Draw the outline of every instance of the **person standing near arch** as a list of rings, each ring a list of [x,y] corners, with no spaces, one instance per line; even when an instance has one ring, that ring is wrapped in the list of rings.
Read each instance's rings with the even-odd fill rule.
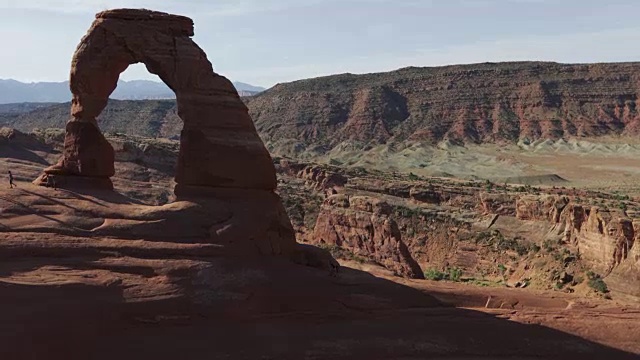
[[[54,175],[50,174],[47,175],[46,185],[47,187],[52,188],[55,190],[57,190],[56,181]]]
[[[11,171],[8,171],[9,180],[10,188],[13,188],[15,186],[14,181],[14,179]]]

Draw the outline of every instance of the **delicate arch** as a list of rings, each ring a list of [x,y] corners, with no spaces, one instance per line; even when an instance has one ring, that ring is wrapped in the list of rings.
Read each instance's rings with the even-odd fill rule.
[[[193,22],[190,18],[146,10],[119,9],[99,13],[91,27],[78,46],[72,60],[70,86],[73,96],[71,110],[72,119],[67,123],[63,156],[57,164],[44,170],[46,174],[107,179],[114,175],[114,158],[113,149],[99,130],[96,119],[105,107],[109,97],[116,87],[119,76],[130,64],[142,62],[150,72],[159,76],[176,94],[178,113],[184,124],[181,136],[180,151],[176,176],[176,193],[195,187],[218,187],[268,189],[276,189],[275,170],[270,156],[259,136],[244,104],[230,81],[215,73],[203,50],[193,42]]]

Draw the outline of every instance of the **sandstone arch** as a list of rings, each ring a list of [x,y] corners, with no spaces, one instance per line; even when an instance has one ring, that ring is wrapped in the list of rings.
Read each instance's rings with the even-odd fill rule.
[[[83,179],[84,183],[112,187],[109,178],[114,175],[114,151],[99,129],[96,118],[106,106],[109,96],[116,87],[119,75],[131,64],[142,62],[149,71],[159,76],[176,94],[179,117],[185,122],[181,135],[180,151],[176,175],[176,194],[203,187],[256,189],[271,190],[276,188],[275,170],[270,156],[259,137],[246,108],[229,79],[215,73],[203,50],[191,38],[194,33],[192,20],[186,17],[147,10],[118,9],[98,13],[93,24],[78,46],[72,60],[70,86],[73,96],[71,110],[72,119],[67,123],[63,155],[57,164],[45,169],[45,173],[68,177],[74,180]]]

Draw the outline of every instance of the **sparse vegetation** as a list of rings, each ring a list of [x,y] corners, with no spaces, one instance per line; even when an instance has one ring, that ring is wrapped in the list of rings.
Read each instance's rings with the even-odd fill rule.
[[[453,281],[457,282],[460,281],[462,274],[462,269],[458,268],[459,267],[455,267],[453,268],[448,268],[448,275],[447,279]]]
[[[619,201],[623,201],[630,200],[630,197],[627,195],[622,195],[617,193],[617,190],[612,197],[612,199]]]
[[[587,280],[583,263],[571,244],[566,244],[557,237],[546,239],[546,234],[537,234],[529,229],[510,228],[510,223],[506,221],[497,221],[494,212],[500,216],[513,216],[513,211],[520,211],[519,207],[514,207],[513,200],[521,196],[518,192],[532,194],[539,192],[553,196],[563,193],[568,195],[571,203],[584,205],[584,211],[588,214],[590,210],[587,204],[597,202],[601,208],[636,208],[635,202],[625,200],[625,195],[561,187],[534,187],[530,185],[517,186],[484,180],[468,180],[464,181],[419,176],[415,173],[397,171],[394,178],[390,172],[361,168],[351,168],[345,171],[351,181],[344,191],[348,196],[366,192],[369,197],[378,193],[391,207],[390,218],[396,221],[404,242],[415,259],[421,262],[427,260],[433,268],[424,270],[425,278],[437,281],[462,281],[480,286],[499,286],[498,282],[518,287],[524,286],[521,278],[525,276],[532,280],[527,282],[525,286],[548,289],[556,288],[571,292],[577,284],[589,282],[589,287],[602,294],[607,294],[608,289],[603,279],[597,277]],[[282,197],[293,223],[312,230],[317,214],[307,208],[307,198],[316,192],[300,189],[305,183],[292,181],[281,186]],[[478,220],[478,205],[483,205],[486,221],[491,224],[489,229],[477,231],[468,219]],[[473,261],[471,257],[479,259],[472,267],[450,267],[452,249],[466,261]],[[335,257],[360,262],[370,261],[338,247],[330,249]],[[478,204],[477,198],[487,187],[493,194],[505,191],[499,196],[487,196],[491,203]],[[320,194],[312,207],[320,207],[324,198]],[[354,179],[353,174],[366,172],[368,176]],[[419,186],[409,180],[421,181]],[[454,215],[455,209],[465,209]],[[571,278],[560,274],[566,274],[577,277]],[[547,211],[543,207],[534,211]],[[510,282],[521,279],[515,285]]]
[[[552,253],[555,249],[555,245],[553,241],[551,240],[545,240],[543,243],[543,247],[546,252],[548,253]]]
[[[431,280],[438,281],[443,280],[445,277],[445,273],[435,269],[427,269],[424,273],[424,275],[427,280]]]
[[[398,216],[405,218],[413,217],[418,215],[421,213],[420,209],[401,206],[398,206],[394,207],[394,213]]]
[[[457,282],[461,281],[462,269],[456,267],[447,268],[444,272],[435,269],[427,269],[424,273],[425,278],[429,280],[439,281],[443,280],[447,280]]]
[[[491,232],[481,232],[477,234],[475,240],[476,244],[482,244],[493,247],[497,251],[502,251],[509,250],[516,251],[519,256],[523,256],[531,252],[536,252],[540,250],[540,247],[519,237],[511,238],[505,237],[498,229]]]
[[[504,275],[505,274],[507,269],[505,265],[503,264],[499,264],[498,267],[499,272],[503,277]]]
[[[603,294],[605,294],[610,293],[606,284],[599,274],[594,273],[593,271],[588,271],[590,272],[587,272],[588,283],[587,283],[589,287],[593,289],[597,292]]]

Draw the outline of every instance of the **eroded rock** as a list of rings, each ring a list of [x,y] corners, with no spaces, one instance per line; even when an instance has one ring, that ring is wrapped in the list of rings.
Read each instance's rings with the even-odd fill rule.
[[[595,271],[605,276],[605,280],[611,279],[611,289],[620,292],[640,297],[637,266],[639,257],[636,239],[640,236],[638,223],[629,218],[623,211],[606,209],[596,206],[588,207],[570,202],[568,198],[563,196],[523,196],[517,200],[516,205],[517,217],[522,220],[533,220],[548,221],[554,224],[553,228],[562,238],[566,243],[576,247],[582,260]]]
[[[116,87],[119,75],[131,64],[142,62],[150,72],[159,76],[176,94],[179,116],[184,121],[176,178],[179,187],[202,186],[272,190],[276,188],[275,171],[269,154],[259,137],[244,104],[230,81],[214,72],[206,54],[193,41],[193,22],[190,18],[145,10],[120,9],[99,13],[88,32],[81,41],[73,57],[70,79],[70,87],[73,95],[71,111],[72,118],[67,125],[64,155],[57,164],[44,170],[49,174],[106,178],[113,176],[113,150],[99,130],[96,119],[106,105],[109,96]]]
[[[193,41],[193,21],[186,17],[145,10],[118,9],[99,13],[88,32],[81,41],[73,57],[70,78],[70,86],[73,96],[71,108],[72,119],[66,124],[63,157],[33,182],[39,185],[46,185],[45,178],[54,174],[58,186],[65,188],[112,188],[110,177],[114,175],[115,150],[101,132],[96,119],[105,107],[109,97],[116,87],[119,76],[130,64],[142,62],[150,72],[159,76],[176,94],[179,115],[185,124],[181,134],[177,166],[175,194],[179,200],[187,200],[205,207],[218,205],[228,211],[227,216],[211,224],[194,222],[191,226],[202,233],[210,242],[224,246],[228,251],[249,254],[292,256],[296,243],[293,228],[279,198],[274,192],[276,185],[275,169],[271,157],[258,135],[246,107],[230,81],[214,72],[206,54]],[[162,228],[179,215],[168,212],[160,215],[159,224],[139,224],[130,221],[115,227],[115,235],[121,227],[124,235],[153,233],[153,227]],[[123,143],[118,150],[120,155],[137,155]]]
[[[423,278],[424,276],[418,264],[412,257],[407,247],[402,241],[400,231],[397,224],[391,217],[391,206],[387,203],[378,199],[362,196],[333,195],[326,199],[318,216],[313,235],[314,241],[340,247],[349,251],[356,255],[370,259],[401,276],[413,278]]]

